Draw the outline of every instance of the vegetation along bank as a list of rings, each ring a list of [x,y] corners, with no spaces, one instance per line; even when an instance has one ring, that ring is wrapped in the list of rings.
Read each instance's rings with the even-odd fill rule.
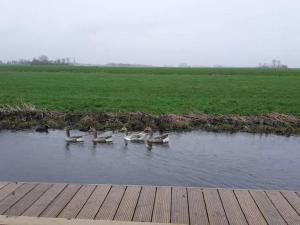
[[[163,130],[201,129],[213,131],[238,131],[289,134],[299,134],[300,102],[300,69],[266,69],[244,68],[120,68],[65,66],[0,66],[0,129],[17,129],[30,128],[38,124],[47,124],[53,128],[62,128],[67,125],[78,127],[93,125],[100,129],[109,128],[118,128],[125,125],[132,129],[140,129],[148,124],[156,129]]]

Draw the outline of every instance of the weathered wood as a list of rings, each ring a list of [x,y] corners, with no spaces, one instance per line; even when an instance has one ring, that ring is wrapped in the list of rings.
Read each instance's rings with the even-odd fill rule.
[[[23,216],[27,216],[36,217],[40,215],[53,201],[62,191],[67,185],[65,184],[55,184],[48,190],[35,202],[23,213]]]
[[[249,224],[250,225],[267,225],[267,224],[264,218],[256,204],[250,194],[248,190],[234,190],[234,192],[242,209],[245,216]]]
[[[283,191],[281,192],[282,194],[293,207],[297,212],[300,216],[300,198],[295,192],[289,191]]]
[[[156,187],[148,186],[143,186],[141,191],[140,195],[135,212],[134,216],[133,221],[146,222],[151,222],[152,215],[154,204],[155,197],[156,191]]]
[[[117,210],[122,198],[126,188],[125,186],[113,186],[108,194],[108,195],[100,209],[96,217],[96,219],[107,220],[113,220],[115,214]]]
[[[277,210],[269,199],[264,191],[250,190],[250,192],[253,198],[269,224],[283,225],[287,224],[286,223],[281,216]]]
[[[209,224],[207,214],[206,208],[203,195],[202,189],[198,188],[188,188],[188,195],[189,211],[190,225],[207,225]]]
[[[53,185],[44,183],[38,185],[28,193],[19,201],[6,212],[6,215],[16,216],[20,216],[28,208],[43,194]]]
[[[170,223],[170,219],[171,203],[171,187],[158,187],[157,189],[154,207],[153,212],[152,222],[166,223]]]
[[[17,216],[19,215],[49,217],[78,218],[97,219],[99,223],[101,219],[122,221],[151,222],[168,223],[192,225],[224,224],[237,225],[248,225],[287,224],[296,225],[300,224],[300,197],[297,192],[287,191],[270,191],[190,188],[180,187],[128,186],[94,185],[67,184],[27,183],[20,183],[0,182],[0,214]],[[68,220],[58,220],[58,222],[63,221],[70,221]]]
[[[7,185],[9,183],[5,182],[0,182],[0,189]]]
[[[11,225],[168,225],[170,224],[154,223],[147,223],[116,221],[110,221],[96,220],[76,219],[54,218],[46,218],[28,217],[24,216],[18,217],[12,217],[0,216],[0,224]]]
[[[189,220],[188,203],[188,199],[187,192],[186,188],[182,187],[173,187],[172,190],[172,195],[171,214],[171,223],[180,224],[189,224]]]
[[[111,185],[97,185],[96,189],[95,190],[90,197],[78,215],[77,218],[86,219],[94,219],[98,211],[105,199],[111,187]]]
[[[9,183],[9,184],[3,187],[0,191],[0,201],[7,197],[7,196],[13,192],[24,183]]]
[[[267,194],[270,199],[274,205],[281,215],[285,220],[288,224],[295,225],[299,225],[300,223],[300,217],[297,213],[292,207],[281,194],[280,192],[276,191],[266,191]]]
[[[234,225],[246,225],[248,224],[243,213],[237,200],[232,190],[226,189],[219,189],[219,192],[227,218],[229,222],[229,224]]]
[[[216,224],[217,225],[228,225],[228,223],[225,212],[223,208],[222,203],[219,196],[218,191],[215,189],[203,189],[204,197],[206,203],[209,221],[210,224],[212,225]]]
[[[141,189],[141,187],[139,186],[129,186],[131,187],[127,187],[123,197],[116,214],[114,218],[114,220],[125,221],[131,221],[133,217],[137,203]]]
[[[76,217],[94,190],[96,186],[94,185],[83,185],[77,193],[72,199],[65,207],[62,211],[58,216],[58,217],[63,218],[76,218]]]
[[[17,202],[30,191],[38,184],[35,183],[25,183],[19,187],[5,198],[5,199],[0,202],[0,214],[2,214],[4,213],[12,206]]]
[[[69,185],[68,185],[46,209],[42,212],[41,216],[44,217],[57,217],[59,214],[71,200],[73,197],[81,187],[81,185],[71,184]]]

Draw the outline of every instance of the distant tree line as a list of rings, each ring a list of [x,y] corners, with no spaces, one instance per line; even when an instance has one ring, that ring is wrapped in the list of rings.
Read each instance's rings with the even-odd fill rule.
[[[289,67],[286,65],[282,64],[280,60],[273,59],[271,63],[272,64],[264,63],[260,63],[258,67],[261,68],[266,68],[281,69],[286,69]]]
[[[49,59],[46,55],[42,55],[40,56],[31,60],[23,59],[7,61],[6,64],[11,65],[68,65],[75,64],[75,59],[72,63],[69,57],[65,58],[60,58],[53,60]],[[0,61],[0,64],[5,64],[4,62]]]

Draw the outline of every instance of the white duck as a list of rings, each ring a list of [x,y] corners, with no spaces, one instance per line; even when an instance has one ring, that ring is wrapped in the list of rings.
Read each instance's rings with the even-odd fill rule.
[[[152,144],[164,144],[169,142],[169,136],[168,134],[164,134],[156,136],[153,136],[153,131],[150,127],[146,127],[148,128],[145,128],[144,132],[146,133],[145,137],[145,141]]]
[[[137,142],[139,143],[144,142],[146,133],[145,132],[141,132],[129,133],[126,127],[123,127],[121,130],[121,132],[125,132],[125,134],[124,139],[127,144],[128,141],[133,142]]]
[[[66,130],[66,136],[65,141],[69,143],[72,143],[70,142],[75,143],[80,142],[84,142],[83,137],[84,136],[70,136],[70,129],[68,128],[64,129]]]
[[[94,137],[92,141],[95,143],[112,143],[112,139],[113,133],[114,132],[110,131],[105,132],[98,136],[97,131],[95,128],[91,128],[90,131],[92,132],[93,136]]]

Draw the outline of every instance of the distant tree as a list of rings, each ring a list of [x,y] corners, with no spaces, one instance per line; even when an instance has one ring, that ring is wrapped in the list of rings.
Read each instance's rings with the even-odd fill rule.
[[[57,64],[61,64],[61,60],[59,58],[55,60],[54,63]]]
[[[41,55],[38,60],[41,64],[48,64],[49,60],[47,56],[45,55]]]
[[[181,63],[177,66],[180,67],[188,67],[190,66],[186,63]]]
[[[0,65],[3,64],[4,64],[0,59]]]
[[[274,59],[272,61],[272,67],[275,68],[276,68],[277,61],[278,60]]]

